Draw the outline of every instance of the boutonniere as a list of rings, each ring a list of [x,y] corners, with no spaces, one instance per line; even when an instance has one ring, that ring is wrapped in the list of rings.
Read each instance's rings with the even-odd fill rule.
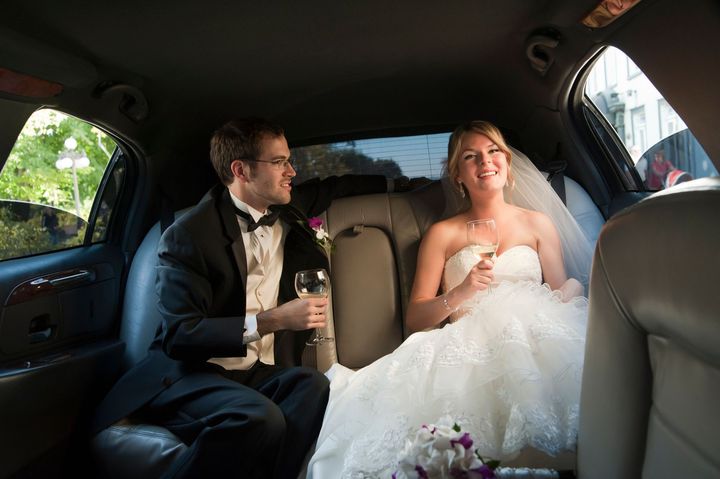
[[[324,221],[319,217],[310,217],[307,221],[307,225],[314,237],[315,243],[323,249],[328,257],[329,257],[334,246],[327,232],[324,228]],[[300,220],[297,221],[305,226],[305,224]]]

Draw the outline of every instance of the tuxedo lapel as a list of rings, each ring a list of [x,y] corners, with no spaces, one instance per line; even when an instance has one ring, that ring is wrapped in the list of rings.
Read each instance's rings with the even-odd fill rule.
[[[294,279],[296,271],[318,268],[328,269],[328,261],[323,249],[315,242],[314,234],[309,227],[306,215],[291,203],[287,205],[270,207],[280,211],[280,220],[289,225],[290,229],[285,240],[284,249],[283,269],[280,282],[278,304],[282,304],[295,298]],[[301,357],[307,340],[311,332],[309,329],[302,331],[282,331],[275,335],[275,356],[276,364],[288,366],[301,364]]]
[[[296,297],[294,289],[294,276],[297,271],[318,268],[330,269],[324,249],[317,244],[313,233],[308,224],[307,219],[302,212],[291,204],[278,207],[281,211],[280,219],[291,226],[284,245],[284,258],[280,289],[279,302],[286,302]]]
[[[244,243],[242,239],[241,229],[238,223],[237,217],[234,211],[232,202],[227,188],[221,185],[223,190],[217,197],[217,206],[226,237],[230,242],[230,247],[242,281],[243,285],[247,284],[247,260]]]
[[[307,218],[303,212],[291,204],[271,207],[272,210],[280,212],[280,219],[286,223],[301,236],[312,241],[313,237],[311,232],[307,226]]]
[[[304,246],[309,250],[315,249],[325,255],[325,250],[316,242],[314,233],[308,223],[308,219],[306,215],[296,207],[291,204],[281,206],[273,207],[270,208],[280,210],[280,219],[290,226],[296,240],[300,240]]]

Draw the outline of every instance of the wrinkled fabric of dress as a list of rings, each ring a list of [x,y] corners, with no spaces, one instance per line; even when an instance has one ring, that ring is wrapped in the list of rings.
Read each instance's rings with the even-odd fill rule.
[[[587,298],[580,297],[563,304],[558,293],[543,285],[539,257],[533,248],[523,245],[513,247],[497,257],[494,268],[495,280],[490,292],[479,292],[455,314],[454,321],[442,328],[413,334],[394,352],[355,372],[336,364],[328,373],[331,378],[331,394],[317,446],[308,468],[308,478],[389,478],[396,469],[400,453],[419,427],[449,414],[471,436],[482,457],[506,460],[516,456],[523,448],[531,447],[552,455],[575,448],[578,425],[579,400],[587,314]],[[466,246],[447,260],[442,285],[447,291],[460,283],[478,260]]]

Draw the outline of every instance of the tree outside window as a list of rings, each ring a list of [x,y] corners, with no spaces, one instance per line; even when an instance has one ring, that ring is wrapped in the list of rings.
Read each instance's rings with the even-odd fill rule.
[[[83,121],[53,110],[43,109],[36,112],[30,117],[20,134],[0,174],[0,232],[0,260],[64,248],[82,244],[88,219],[99,186],[116,146],[113,139],[97,128]]]

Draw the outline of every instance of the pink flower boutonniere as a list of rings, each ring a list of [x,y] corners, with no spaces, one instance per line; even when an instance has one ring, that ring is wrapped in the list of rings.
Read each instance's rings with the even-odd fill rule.
[[[314,236],[315,243],[322,247],[328,257],[329,257],[333,247],[332,241],[329,236],[327,232],[324,228],[324,224],[323,220],[319,217],[312,217],[308,219],[307,223],[312,232]]]

